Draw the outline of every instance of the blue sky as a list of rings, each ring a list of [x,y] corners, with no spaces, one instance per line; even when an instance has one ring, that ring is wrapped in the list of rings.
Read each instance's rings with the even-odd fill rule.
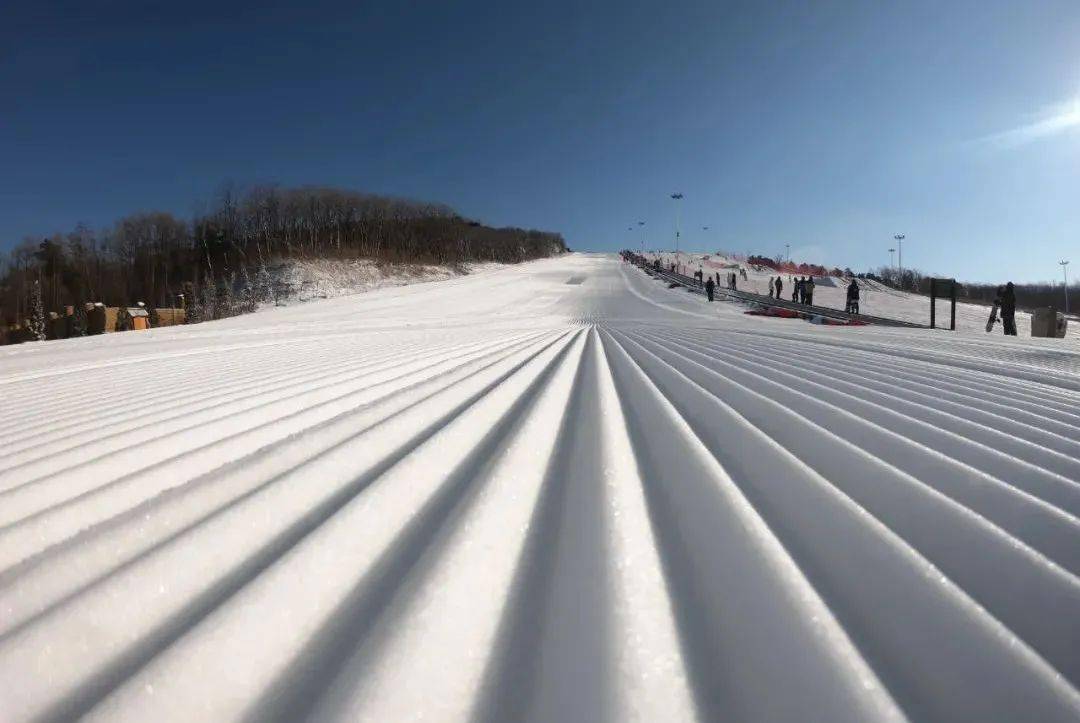
[[[893,233],[904,232],[904,264],[968,280],[1059,279],[1059,259],[1073,257],[1080,272],[1080,4],[1073,0],[1034,2],[610,2],[250,3],[58,2],[7,2],[0,18],[0,245],[86,223],[102,227],[128,212],[165,208],[187,217],[224,182],[334,185],[445,202],[488,223],[560,230],[575,249],[613,250],[641,242],[626,227],[643,219],[650,246],[673,241],[672,190],[685,193],[682,215],[686,247],[777,254],[790,242],[793,257],[861,269],[886,263]]]

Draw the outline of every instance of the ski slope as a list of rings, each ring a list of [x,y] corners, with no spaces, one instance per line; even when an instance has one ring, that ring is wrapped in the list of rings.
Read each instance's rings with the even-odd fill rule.
[[[612,257],[575,254],[440,282],[327,300],[207,324],[0,348],[0,720],[507,720],[1001,720],[1076,721],[1080,715],[1080,352],[1077,340],[1016,339],[966,332],[815,326],[799,320],[767,319],[658,283]]]

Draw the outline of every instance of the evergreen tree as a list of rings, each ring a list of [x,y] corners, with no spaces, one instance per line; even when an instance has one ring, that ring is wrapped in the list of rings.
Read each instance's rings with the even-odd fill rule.
[[[42,298],[40,282],[35,280],[31,292],[31,301],[30,305],[31,317],[29,321],[29,330],[34,339],[41,341],[46,341],[46,318]]]
[[[234,294],[235,278],[235,272],[228,279],[222,282],[218,290],[217,311],[215,318],[225,318],[233,316],[237,314],[236,302]]]
[[[201,297],[199,301],[200,310],[199,321],[208,321],[218,318],[217,297],[216,288],[209,274],[205,274],[204,281],[201,290]]]
[[[258,306],[259,301],[256,295],[256,290],[246,265],[242,267],[241,292],[241,313],[250,313],[256,311]]]
[[[74,307],[73,314],[70,325],[70,337],[76,337],[86,336],[88,327],[88,319],[85,304],[81,303],[77,303]]]
[[[258,303],[266,302],[273,299],[273,281],[271,275],[266,266],[264,261],[260,259],[260,265],[256,276],[255,285],[255,298]]]
[[[186,308],[185,323],[198,323],[203,321],[203,310],[200,298],[200,294],[196,293],[193,287],[185,295],[185,304]]]

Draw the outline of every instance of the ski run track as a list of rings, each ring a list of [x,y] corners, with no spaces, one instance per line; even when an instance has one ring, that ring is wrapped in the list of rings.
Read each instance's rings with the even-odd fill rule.
[[[282,308],[215,323],[0,348],[0,720],[126,720],[586,721],[791,720],[1077,721],[1080,711],[1080,346],[1070,340],[1011,339],[979,333],[815,326],[803,321],[748,317],[737,307],[664,286],[612,256],[575,254],[455,279]]]

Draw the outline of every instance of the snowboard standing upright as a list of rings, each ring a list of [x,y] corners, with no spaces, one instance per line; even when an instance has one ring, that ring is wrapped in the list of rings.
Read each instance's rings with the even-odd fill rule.
[[[995,324],[999,321],[998,319],[999,301],[995,300],[993,304],[989,319],[986,325],[986,331],[987,333],[991,332]]]

